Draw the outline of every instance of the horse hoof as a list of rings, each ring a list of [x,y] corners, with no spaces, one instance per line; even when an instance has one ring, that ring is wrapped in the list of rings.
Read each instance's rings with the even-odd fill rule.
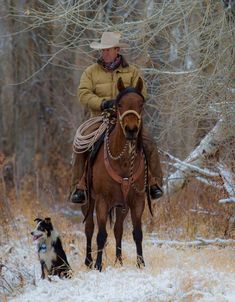
[[[137,259],[137,266],[138,268],[142,268],[145,267],[145,263],[143,257],[138,256]]]
[[[102,264],[97,264],[96,262],[95,267],[95,269],[99,271],[100,273],[102,270]]]
[[[85,261],[85,265],[89,268],[91,269],[93,264],[93,260],[91,259],[86,258]]]
[[[137,268],[142,269],[145,267],[145,263],[141,263],[137,262]]]
[[[120,264],[122,267],[123,265],[122,257],[117,257],[115,261],[115,265],[118,264]]]

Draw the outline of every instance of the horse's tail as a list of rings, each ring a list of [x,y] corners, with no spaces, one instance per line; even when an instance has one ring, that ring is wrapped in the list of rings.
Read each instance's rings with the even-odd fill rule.
[[[110,227],[112,227],[113,221],[113,217],[114,207],[112,207],[109,211],[109,215]]]
[[[153,216],[152,207],[151,199],[150,194],[150,192],[149,185],[146,186],[146,191],[147,199],[149,210],[151,214],[151,216]]]
[[[87,195],[87,199],[88,207],[86,213],[85,212],[83,223],[85,222],[87,218],[91,208],[91,193],[92,177],[92,170],[91,163],[89,159],[89,155],[88,158],[88,159],[86,167],[87,168],[86,171],[86,179]]]

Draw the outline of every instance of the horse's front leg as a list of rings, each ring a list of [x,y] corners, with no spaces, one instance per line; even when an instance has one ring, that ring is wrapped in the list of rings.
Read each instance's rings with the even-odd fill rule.
[[[114,233],[116,241],[116,258],[115,263],[119,262],[122,266],[123,263],[122,258],[122,249],[121,242],[122,244],[123,227],[123,223],[125,218],[126,218],[128,211],[127,209],[124,213],[121,208],[116,208],[116,219],[114,227]]]
[[[144,257],[143,259],[142,241],[143,237],[141,220],[144,209],[144,199],[138,199],[140,200],[135,200],[135,204],[131,206],[131,215],[133,227],[133,238],[135,242],[136,246],[137,254],[137,266],[140,268],[144,266],[145,266]]]
[[[94,231],[94,221],[93,217],[94,207],[94,200],[91,200],[90,208],[89,211],[85,224],[85,233],[87,242],[86,246],[86,250],[85,265],[90,268],[92,267],[93,260],[92,257],[92,239]],[[88,210],[88,205],[87,205],[83,207],[82,208],[83,214],[86,215],[86,211]]]
[[[96,203],[96,211],[98,228],[97,241],[97,246],[98,250],[97,253],[97,257],[95,265],[95,268],[100,271],[102,270],[102,259],[103,249],[106,242],[107,236],[106,226],[108,215],[108,208],[106,203],[102,200],[97,200]]]

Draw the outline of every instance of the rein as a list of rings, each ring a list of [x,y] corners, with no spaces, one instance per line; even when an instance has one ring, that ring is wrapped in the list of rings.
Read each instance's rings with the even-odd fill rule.
[[[134,175],[133,170],[135,157],[135,153],[134,149],[132,149],[131,154],[130,170],[130,174],[131,182],[132,186],[135,191],[135,192],[140,194],[145,192],[146,191],[147,181],[147,166],[145,157],[143,154],[144,162],[144,185],[142,190],[138,189],[136,186],[135,181],[133,175]]]

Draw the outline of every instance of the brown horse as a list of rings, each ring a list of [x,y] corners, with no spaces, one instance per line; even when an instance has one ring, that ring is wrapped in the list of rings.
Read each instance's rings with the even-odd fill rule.
[[[141,115],[145,99],[141,93],[143,86],[143,82],[140,77],[135,87],[129,87],[125,88],[122,79],[120,78],[117,85],[119,92],[116,101],[116,111],[117,117],[116,122],[112,131],[108,130],[105,135],[104,143],[100,148],[94,163],[92,167],[91,196],[88,206],[83,206],[83,212],[86,213],[85,232],[87,240],[86,256],[85,263],[88,267],[92,267],[92,252],[91,248],[94,229],[93,213],[95,208],[98,226],[97,243],[97,255],[95,268],[102,271],[102,255],[107,237],[106,224],[111,210],[115,207],[116,213],[116,219],[114,227],[114,233],[116,241],[116,260],[122,264],[122,255],[121,244],[123,232],[123,222],[127,215],[129,208],[130,210],[133,227],[133,237],[136,245],[137,253],[137,263],[138,267],[144,266],[144,262],[142,248],[142,233],[141,220],[145,205],[145,192],[147,181],[147,169],[143,152],[142,139],[141,135],[142,129],[142,122]]]

